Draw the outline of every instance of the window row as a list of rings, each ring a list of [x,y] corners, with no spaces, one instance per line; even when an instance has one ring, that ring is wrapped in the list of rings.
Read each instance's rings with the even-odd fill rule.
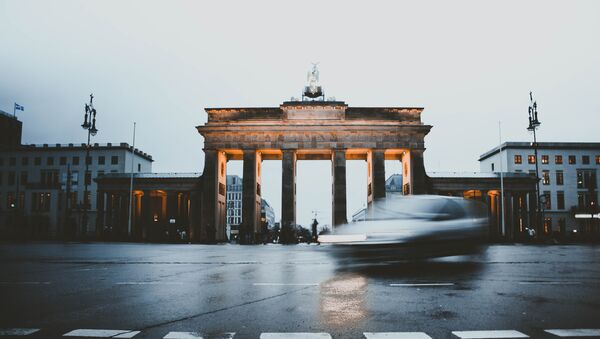
[[[568,155],[568,164],[573,165],[577,164],[577,157],[574,155]],[[563,155],[554,155],[554,164],[563,164]],[[590,156],[584,154],[581,158],[581,163],[585,165],[590,164]],[[550,160],[550,155],[541,155],[541,164],[549,164]],[[528,164],[535,164],[537,160],[535,155],[527,155]],[[522,164],[523,160],[521,155],[514,155],[514,164]],[[595,160],[595,164],[600,164],[600,155],[596,155]]]
[[[78,156],[66,157],[68,156],[52,157],[46,157],[45,165],[52,166],[56,164],[61,165],[67,165],[70,157],[70,164],[76,166],[80,164],[80,157]],[[96,156],[96,165],[107,165],[107,156]],[[119,156],[110,156],[110,165],[119,165]],[[20,165],[24,166],[28,166],[30,163],[30,157],[21,157]],[[33,157],[33,166],[42,166],[42,157]],[[16,166],[17,161],[17,157],[9,157],[8,160],[8,166]],[[92,166],[94,158],[92,155],[87,158],[87,164]],[[0,166],[4,166],[4,158],[0,158]]]
[[[49,192],[33,192],[31,195],[31,212],[46,212],[50,211],[51,207],[52,194]],[[6,200],[6,209],[24,209],[25,203],[25,192],[19,192],[18,195],[13,192],[8,192]],[[78,204],[78,192],[69,192],[68,201],[66,199],[66,193],[60,191],[58,201],[58,209],[61,210],[66,201],[68,204],[69,208],[75,208]],[[87,198],[89,202],[91,198],[91,192],[88,192]]]
[[[40,171],[40,179],[39,184],[47,186],[55,186],[59,184],[67,184],[67,172],[62,172],[59,179],[59,170],[52,170],[44,169]],[[6,185],[10,186],[19,185],[25,185],[30,183],[29,176],[27,171],[23,171],[19,173],[12,171],[6,172]],[[77,185],[79,182],[79,171],[71,171],[71,176],[70,181],[71,185]],[[92,183],[92,176],[93,172],[89,171],[86,176],[84,184],[91,185]],[[4,172],[0,172],[0,185],[4,184]],[[97,176],[105,175],[105,171],[101,170],[96,172]],[[111,173],[117,172],[117,170],[112,170]]]

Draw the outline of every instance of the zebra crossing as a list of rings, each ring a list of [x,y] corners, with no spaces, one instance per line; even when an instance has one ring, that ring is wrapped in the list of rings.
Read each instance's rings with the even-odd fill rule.
[[[92,329],[75,329],[61,335],[65,337],[90,338],[132,338],[143,332],[138,330]],[[516,338],[530,338],[528,334],[515,330],[472,330],[468,331],[451,331],[452,337],[464,339]],[[259,339],[330,339],[333,337],[329,333],[321,332],[266,332],[260,334]],[[434,339],[425,332],[364,332],[361,337],[367,339]],[[233,332],[216,333],[207,334],[200,332],[168,332],[161,338],[166,339],[201,339],[207,337],[214,339],[233,339],[237,333]],[[560,337],[600,337],[600,329],[584,328],[582,329],[546,329],[543,331],[551,336]],[[7,328],[5,329],[0,329],[0,337],[5,336],[36,336],[43,329],[35,328]]]

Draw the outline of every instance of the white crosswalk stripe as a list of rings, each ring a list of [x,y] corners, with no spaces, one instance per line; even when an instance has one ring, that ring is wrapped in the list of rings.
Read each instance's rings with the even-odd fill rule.
[[[306,332],[294,333],[280,332],[278,333],[263,333],[260,335],[260,339],[287,339],[285,338],[294,339],[331,339],[331,335],[327,333],[316,333]]]
[[[200,339],[204,338],[204,334],[197,332],[170,332],[162,339]],[[212,339],[229,339],[234,338],[235,332],[229,332],[227,333],[223,333],[215,335],[212,334],[208,336]]]
[[[131,338],[140,333],[140,331],[124,330],[118,330],[96,329],[77,329],[64,334],[62,335],[68,337],[72,336],[77,337],[85,337],[108,338]]]
[[[0,336],[24,336],[32,334],[39,331],[41,329],[27,328],[11,328],[7,329],[0,329]]]
[[[364,335],[366,339],[432,339],[430,336],[423,332],[365,332]]]
[[[545,330],[545,332],[561,337],[587,337],[600,336],[600,329],[548,329],[550,330]]]
[[[492,330],[490,331],[454,331],[451,333],[460,338],[471,339],[479,339],[502,338],[528,338],[529,336],[518,331],[514,330]]]

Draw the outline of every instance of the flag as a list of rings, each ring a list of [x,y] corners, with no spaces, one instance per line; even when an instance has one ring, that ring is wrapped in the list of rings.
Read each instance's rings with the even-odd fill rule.
[[[15,103],[14,105],[15,105],[14,109],[17,110],[24,111],[24,106],[18,105],[20,104]]]

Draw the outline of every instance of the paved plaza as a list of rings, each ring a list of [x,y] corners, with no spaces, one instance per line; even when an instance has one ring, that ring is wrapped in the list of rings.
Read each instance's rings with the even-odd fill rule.
[[[597,246],[577,245],[492,245],[482,256],[446,258],[426,261],[365,264],[331,258],[327,246],[307,245],[288,246],[278,245],[241,246],[237,245],[180,245],[105,243],[31,243],[0,245],[0,298],[2,302],[0,321],[1,334],[45,337],[191,338],[197,337],[274,338],[403,338],[556,337],[560,335],[599,335],[600,297],[600,251]]]

